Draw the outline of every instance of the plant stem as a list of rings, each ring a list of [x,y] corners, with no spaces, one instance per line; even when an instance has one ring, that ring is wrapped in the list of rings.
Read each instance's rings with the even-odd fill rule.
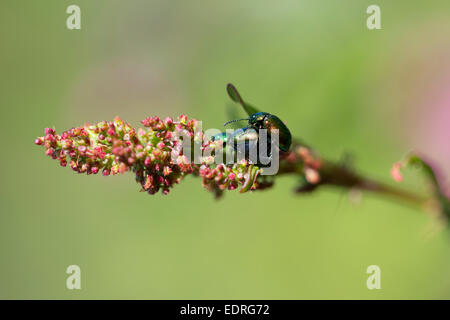
[[[365,177],[359,174],[345,164],[336,163],[326,160],[318,155],[309,147],[300,142],[295,142],[291,151],[283,155],[280,165],[280,173],[296,173],[306,180],[297,190],[297,192],[311,192],[321,185],[332,185],[345,188],[352,189],[366,190],[377,194],[384,195],[396,200],[421,208],[426,204],[426,198],[408,191],[385,184]],[[312,171],[317,173],[320,179],[316,181],[312,179],[308,180],[308,172]]]
[[[346,168],[339,165],[329,163],[327,170],[328,170],[327,175],[324,180],[324,184],[328,183],[334,185],[349,188],[353,188],[372,192],[377,194],[384,195],[401,202],[405,202],[418,207],[422,208],[425,204],[427,200],[426,198],[414,193],[379,182],[362,176]]]

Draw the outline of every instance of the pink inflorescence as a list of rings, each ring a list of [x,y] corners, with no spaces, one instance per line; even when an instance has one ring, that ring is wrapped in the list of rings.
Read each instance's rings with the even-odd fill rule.
[[[154,194],[161,190],[163,194],[167,194],[173,185],[180,182],[183,177],[189,174],[201,175],[204,187],[218,195],[227,189],[232,190],[241,186],[241,192],[257,188],[258,184],[257,179],[260,172],[259,168],[244,161],[234,165],[213,164],[200,158],[199,164],[190,162],[191,155],[183,154],[182,141],[176,138],[180,135],[191,138],[192,142],[197,141],[203,141],[203,132],[197,128],[198,121],[194,119],[188,120],[184,114],[176,120],[169,118],[162,120],[158,117],[149,117],[140,122],[147,128],[136,130],[117,116],[113,121],[99,123],[95,125],[86,124],[81,127],[73,128],[58,135],[53,128],[45,128],[45,135],[36,139],[34,144],[44,146],[48,156],[58,160],[61,166],[69,166],[78,173],[96,174],[100,172],[105,176],[131,171],[135,173],[136,181],[141,185],[143,190],[150,194]]]
[[[241,162],[231,166],[229,165],[219,164],[213,168],[210,165],[204,164],[200,166],[199,173],[202,178],[202,184],[207,190],[212,191],[218,196],[220,196],[224,190],[233,190],[241,186],[240,192],[257,189],[259,185],[258,179],[261,169],[251,164],[246,160],[242,160]]]

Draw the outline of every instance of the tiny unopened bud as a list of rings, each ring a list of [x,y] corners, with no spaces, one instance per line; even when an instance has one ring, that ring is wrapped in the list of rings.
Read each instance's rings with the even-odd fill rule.
[[[53,135],[55,134],[55,130],[51,128],[45,128],[45,134],[48,135]]]
[[[151,161],[150,157],[146,157],[144,161],[144,165],[148,167],[151,165]]]
[[[179,119],[182,124],[186,124],[187,120],[187,116],[185,115],[181,115],[179,118]]]
[[[402,166],[403,168],[403,164],[400,162],[395,162],[392,167],[390,172],[393,179],[397,182],[401,182],[403,181],[403,177],[401,171]]]
[[[316,184],[320,182],[320,177],[319,172],[311,168],[305,168],[304,173],[305,171],[305,177],[308,182],[312,184]]]
[[[172,169],[170,167],[166,166],[165,166],[163,170],[163,175],[166,176],[170,175],[172,173]]]
[[[115,135],[115,130],[113,128],[109,128],[107,131],[107,134],[111,136]]]
[[[166,117],[164,121],[164,123],[168,126],[172,125],[173,123],[173,119],[169,117]]]

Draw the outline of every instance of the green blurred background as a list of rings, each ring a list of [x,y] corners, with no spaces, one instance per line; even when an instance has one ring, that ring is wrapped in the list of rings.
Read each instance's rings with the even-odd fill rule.
[[[450,1],[443,1],[209,1],[101,1],[76,0],[31,1],[3,0],[0,5],[1,41],[0,63],[1,76],[2,144],[0,242],[1,249],[0,298],[77,299],[81,298],[216,299],[407,298],[450,298],[450,236],[446,231],[429,236],[430,217],[420,211],[366,193],[359,204],[351,204],[347,192],[326,187],[311,195],[299,196],[291,192],[297,181],[292,177],[277,178],[275,189],[245,194],[230,191],[219,202],[201,187],[201,180],[189,177],[167,196],[141,194],[132,174],[112,177],[78,175],[52,160],[32,142],[47,127],[55,127],[58,132],[87,122],[109,120],[118,115],[136,126],[147,115],[176,116],[182,113],[202,120],[205,128],[219,128],[227,120],[225,83],[233,82],[248,101],[286,121],[294,136],[302,138],[330,159],[339,159],[345,151],[351,153],[360,172],[390,183],[389,167],[412,149],[426,153],[448,170],[450,161]],[[82,290],[66,290],[66,268],[73,263],[82,267]],[[66,7],[72,3],[81,6],[81,30],[66,29]],[[373,264],[381,266],[381,290],[366,289],[366,268]],[[368,30],[366,8],[371,4],[380,5],[382,30]],[[419,174],[410,171],[402,186],[421,192],[427,191]]]

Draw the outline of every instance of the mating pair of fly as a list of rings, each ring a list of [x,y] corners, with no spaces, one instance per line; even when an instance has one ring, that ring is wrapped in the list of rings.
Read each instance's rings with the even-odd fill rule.
[[[231,83],[227,85],[227,92],[232,100],[240,104],[248,115],[248,118],[232,120],[225,123],[224,126],[237,121],[248,121],[248,126],[236,130],[230,134],[223,132],[212,137],[212,141],[222,141],[224,148],[227,144],[232,146],[235,151],[237,151],[236,144],[239,141],[245,141],[246,145],[245,152],[248,153],[248,146],[247,141],[259,143],[259,129],[267,129],[268,141],[267,147],[269,151],[271,143],[271,136],[277,129],[279,137],[278,148],[283,152],[287,152],[290,147],[292,138],[289,130],[285,124],[276,116],[272,114],[264,112],[260,112],[255,108],[243,100],[235,87]]]

